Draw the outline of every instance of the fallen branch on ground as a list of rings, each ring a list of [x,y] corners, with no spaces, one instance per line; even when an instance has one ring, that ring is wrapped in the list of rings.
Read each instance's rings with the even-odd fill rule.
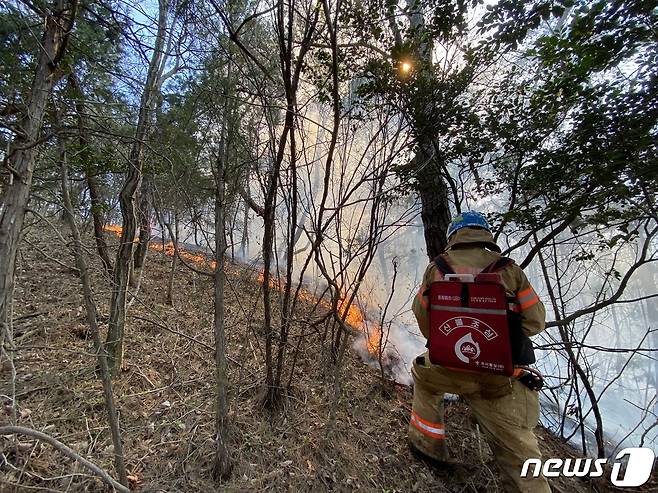
[[[47,259],[56,263],[62,267],[69,270],[74,273],[79,273],[79,270],[75,267],[69,265],[49,255],[42,249],[37,245],[24,238],[23,240],[29,245],[34,248],[40,253]]]
[[[78,462],[87,468],[107,484],[112,487],[117,491],[121,493],[130,493],[130,489],[122,485],[111,477],[107,472],[95,464],[84,458],[72,449],[56,439],[42,432],[29,428],[18,426],[0,426],[0,435],[12,435],[17,434],[31,436],[49,444],[66,456]]]
[[[17,317],[13,319],[13,323],[15,323],[19,321],[28,319],[36,317],[40,315],[46,315],[49,313],[46,311],[38,311],[31,313],[27,314]]]

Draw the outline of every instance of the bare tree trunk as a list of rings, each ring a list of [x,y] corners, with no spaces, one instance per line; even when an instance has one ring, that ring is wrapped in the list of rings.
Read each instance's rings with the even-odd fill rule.
[[[26,111],[16,126],[18,130],[8,150],[3,165],[9,172],[4,180],[0,202],[0,324],[7,324],[8,310],[13,283],[16,257],[27,204],[28,203],[34,169],[34,156],[43,122],[46,105],[54,83],[60,62],[65,50],[69,33],[73,28],[77,7],[77,0],[57,0],[49,11],[45,12],[45,25],[35,73],[27,103]]]
[[[90,196],[91,208],[94,230],[94,235],[98,253],[105,269],[108,274],[112,277],[113,271],[112,263],[109,257],[108,248],[104,235],[105,221],[103,211],[104,202],[102,199],[97,179],[90,169],[85,170],[85,176]]]
[[[139,215],[139,241],[134,252],[133,267],[134,270],[141,270],[143,268],[149,243],[151,239],[151,222],[153,210],[153,187],[150,179],[147,175],[140,184],[138,213]],[[158,61],[159,65],[152,90],[152,101],[155,101],[155,110],[149,113],[149,118],[153,118],[156,123],[161,120],[163,99],[162,92],[162,86],[165,80],[178,71],[178,62],[171,71],[166,74],[164,72],[174,40],[174,33],[171,31],[167,40],[167,47]],[[131,286],[134,286],[134,276],[131,276]],[[171,24],[175,23],[175,19],[173,19]]]
[[[178,256],[176,253],[178,249],[179,225],[178,215],[177,210],[174,214],[174,229],[175,233],[171,239],[174,249],[174,254],[172,257],[171,266],[168,283],[167,294],[167,304],[173,307],[173,287],[174,281],[178,258]]]
[[[91,163],[85,163],[85,177],[89,193],[91,205],[90,211],[92,216],[96,246],[105,270],[111,277],[113,269],[112,263],[109,257],[108,247],[104,237],[104,229],[105,223],[103,211],[104,205],[96,176]],[[77,115],[78,131],[78,136],[83,152],[87,152],[89,144],[88,132],[85,127],[85,118],[86,110],[84,102],[85,95],[74,73],[68,75],[68,82],[72,89],[77,93],[77,97],[75,105]]]
[[[228,230],[229,238],[230,242],[231,258],[231,262],[235,264],[235,240],[234,233],[235,233],[238,220],[239,210],[239,205],[234,201],[233,205],[227,212],[231,214],[231,224]]]
[[[274,384],[275,388],[280,389],[286,348],[288,343],[288,336],[291,320],[292,313],[291,308],[291,298],[292,280],[294,264],[294,236],[296,231],[297,223],[298,196],[297,169],[296,162],[297,158],[296,139],[294,128],[290,133],[290,160],[289,177],[291,185],[289,208],[289,218],[287,240],[286,263],[286,277],[284,286],[280,334],[276,365],[276,370]]]
[[[647,328],[654,330],[650,336],[651,348],[658,348],[658,333],[654,331],[658,328],[658,307],[655,302],[649,302],[645,299],[644,303],[648,313],[649,322],[654,325]],[[653,412],[658,411],[658,359],[654,359],[652,375],[654,389],[655,400]],[[656,284],[652,280],[653,289],[647,286],[643,287],[649,292],[656,292]]]
[[[247,259],[247,249],[249,245],[249,235],[248,231],[249,219],[249,211],[250,209],[246,201],[243,202],[244,212],[242,230],[241,244],[240,249],[243,259]],[[247,195],[249,192],[248,188],[246,188]]]
[[[266,388],[265,407],[271,409],[278,404],[281,389],[275,385],[274,371],[272,357],[273,335],[270,293],[270,272],[273,254],[276,201],[282,163],[286,155],[286,148],[289,135],[294,129],[297,93],[304,59],[313,38],[319,15],[319,9],[315,9],[313,16],[305,22],[303,39],[299,43],[299,47],[295,47],[294,34],[295,4],[278,1],[276,17],[280,65],[286,100],[286,109],[283,128],[278,142],[276,155],[268,180],[264,202],[264,229],[262,250],[263,254],[264,271],[263,294],[266,343],[265,347],[266,363]]]
[[[9,394],[11,410],[10,413],[10,422],[13,426],[17,424],[18,412],[16,385],[17,377],[16,365],[15,361],[18,355],[14,337],[14,298],[13,292],[8,295],[7,324],[0,323],[0,362],[4,358],[7,363],[3,362],[3,366],[8,363],[9,369]],[[18,440],[15,436],[13,442],[14,449],[14,453],[18,455]]]
[[[597,398],[590,381],[585,371],[582,367],[573,351],[572,346],[574,341],[570,338],[565,325],[558,325],[560,336],[571,365],[582,383],[585,390],[588,396],[596,422],[596,426],[594,433],[597,445],[597,453],[599,458],[605,457],[605,447],[603,433],[603,421]],[[557,319],[564,318],[564,314],[561,313],[555,293],[551,285],[551,281],[542,251],[538,250],[538,257],[549,295]],[[586,423],[581,422],[580,426],[584,428]],[[534,234],[535,241],[539,240]]]
[[[224,140],[221,140],[217,159],[215,175],[215,257],[216,265],[214,279],[214,303],[215,307],[214,322],[215,348],[216,411],[216,452],[214,468],[214,475],[219,480],[226,480],[230,475],[232,468],[227,442],[228,436],[228,383],[225,332],[224,294],[225,282],[225,254],[227,249],[225,231],[225,217],[226,213],[225,186],[226,155]]]
[[[421,218],[423,223],[427,254],[430,259],[434,259],[445,250],[447,243],[447,230],[450,223],[450,213],[448,188],[441,174],[435,166],[417,163],[416,166],[426,166],[434,170],[422,175],[419,193],[421,201]],[[416,153],[416,160],[433,160],[437,159],[420,150]]]
[[[447,244],[446,234],[450,222],[449,193],[446,181],[448,177],[442,170],[441,156],[437,154],[436,135],[436,130],[433,125],[429,126],[425,123],[420,123],[417,118],[414,128],[418,141],[415,159],[415,168],[421,170],[418,177],[419,188],[418,190],[421,201],[421,218],[423,222],[425,240],[428,257],[431,261],[444,251]],[[432,62],[431,58],[432,48],[431,41],[427,40],[416,39],[420,59],[419,70],[424,71],[432,71]],[[422,11],[411,9],[408,13],[409,21],[413,29],[422,34],[425,21]],[[427,115],[421,115],[420,122],[427,122]]]
[[[107,345],[111,370],[114,375],[118,374],[121,368],[123,360],[123,344],[126,313],[126,305],[127,291],[133,260],[133,247],[135,242],[136,224],[135,204],[136,193],[140,186],[142,174],[144,143],[152,117],[153,98],[158,84],[157,77],[160,67],[166,30],[166,20],[168,4],[168,0],[159,0],[159,10],[158,31],[155,42],[154,50],[150,61],[147,78],[140,104],[140,109],[135,136],[130,155],[126,180],[119,196],[122,215],[122,232],[115,264],[107,339]]]
[[[139,240],[134,257],[134,270],[142,269],[146,257],[146,253],[151,236],[152,203],[150,181],[147,177],[142,184],[140,195],[139,208],[140,229]]]
[[[74,219],[68,186],[68,174],[64,142],[60,140],[61,185],[66,219],[70,227],[73,238],[73,249],[77,264],[88,321],[96,350],[103,388],[105,402],[114,450],[114,460],[116,470],[122,485],[127,486],[127,475],[124,460],[120,430],[114,398],[112,382],[105,349],[102,340],[97,318],[97,311],[93,296],[87,265],[84,255],[80,234]]]
[[[279,152],[269,177],[268,187],[264,203],[264,229],[262,249],[264,269],[263,276],[264,323],[265,333],[266,385],[265,408],[272,409],[277,404],[280,394],[279,389],[274,386],[274,373],[272,353],[273,343],[272,312],[270,294],[270,285],[275,223],[276,193],[278,186],[281,163],[284,156],[285,145],[288,133],[292,130],[294,115],[292,101],[289,101],[283,132],[279,144]]]

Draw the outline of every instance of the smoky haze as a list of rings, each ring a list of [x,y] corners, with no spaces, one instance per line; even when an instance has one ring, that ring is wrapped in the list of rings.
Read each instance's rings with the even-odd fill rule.
[[[656,417],[656,383],[658,364],[653,355],[658,345],[658,336],[649,330],[658,323],[658,309],[650,299],[632,303],[614,304],[574,323],[572,329],[579,356],[587,361],[593,388],[598,398],[605,430],[606,450],[609,454],[624,447],[643,445],[658,451],[656,431],[650,428]],[[425,340],[420,333],[410,309],[427,264],[422,224],[418,216],[409,213],[416,210],[413,197],[406,197],[392,207],[390,217],[404,217],[407,222],[391,231],[391,236],[381,243],[358,293],[355,304],[366,317],[361,327],[362,335],[354,340],[353,346],[365,363],[378,368],[377,358],[368,349],[368,337],[383,327],[384,365],[389,377],[402,384],[411,384],[410,366],[414,358],[425,351]],[[579,446],[585,441],[591,454],[595,451],[593,432],[595,425],[584,388],[574,388],[567,358],[562,348],[557,327],[551,327],[533,339],[537,349],[537,367],[546,376],[546,387],[542,392],[542,424]],[[556,274],[567,287],[563,296],[568,302],[568,313],[588,306],[598,298],[607,280],[605,272],[614,261],[619,270],[635,261],[636,249],[631,244],[616,254],[601,255],[596,262],[580,264],[571,261],[574,247],[567,243],[558,249]],[[249,221],[249,243],[233,250],[239,260],[252,265],[259,266],[262,225],[259,217]],[[626,288],[626,298],[637,298],[655,290],[657,273],[652,264],[641,267]],[[555,318],[538,261],[534,261],[524,270],[546,306],[549,322]],[[325,286],[319,272],[311,267],[304,277],[304,283],[311,292],[321,293]],[[300,238],[296,259],[297,266],[304,260],[305,240]],[[580,401],[586,425],[583,433],[575,412]],[[180,237],[185,244],[194,242],[192,229],[184,229]],[[524,248],[510,253],[512,258],[520,259],[525,256]],[[500,245],[513,244],[513,238],[501,237]],[[387,303],[386,315],[382,324],[382,313]],[[637,352],[621,351],[636,348],[644,349]],[[283,264],[284,254],[280,252],[279,265]]]
[[[392,193],[387,205],[382,237],[362,283],[354,285],[364,256],[359,249],[367,240],[370,215],[365,198],[373,190],[369,173],[380,162],[409,159],[408,155],[399,152],[407,142],[400,121],[393,119],[361,126],[355,133],[343,136],[338,145],[341,150],[328,182],[327,209],[342,207],[341,220],[325,233],[321,250],[326,263],[341,277],[346,297],[356,289],[355,308],[364,319],[353,346],[366,363],[378,367],[379,363],[368,343],[372,335],[382,329],[384,350],[382,361],[390,377],[403,384],[411,384],[410,365],[414,358],[425,350],[425,340],[419,332],[410,308],[428,261],[417,199],[413,195]],[[607,453],[623,446],[651,445],[657,452],[656,431],[651,425],[656,422],[656,388],[658,365],[653,356],[658,340],[652,329],[658,321],[658,311],[651,299],[615,304],[578,318],[563,327],[564,335],[556,325],[533,339],[537,348],[537,367],[546,376],[546,387],[542,392],[542,424],[592,453],[596,450],[592,436],[596,421],[586,390],[579,384],[564,349],[563,334],[575,350],[575,357],[585,369],[601,412]],[[581,232],[575,223],[573,228],[557,236],[551,248],[545,248],[524,270],[546,307],[549,322],[558,319],[550,295],[557,296],[559,313],[568,315],[610,297],[619,286],[625,273],[632,268],[641,254],[642,238],[591,254],[593,239],[613,235],[607,231]],[[311,250],[313,227],[323,189],[322,176],[327,147],[326,123],[327,115],[317,108],[309,107],[305,125],[300,131],[306,140],[302,153],[307,164],[299,176],[300,212],[294,238],[294,284]],[[262,219],[248,211],[244,218],[247,234],[233,238],[229,253],[247,264],[258,265],[261,261]],[[477,195],[475,183],[465,179],[463,210],[474,209],[489,213],[508,209],[510,198],[506,191],[487,196]],[[619,300],[640,298],[656,291],[657,270],[652,262],[635,270]],[[286,244],[290,219],[282,196],[276,211],[275,266],[273,277],[283,277],[286,263]],[[508,225],[498,239],[499,245],[518,262],[525,258],[531,248],[521,240],[525,234]],[[328,286],[314,260],[303,274],[303,283],[311,293],[323,293]],[[203,236],[183,226],[180,240],[208,246]],[[402,185],[398,178],[388,177],[385,189],[393,191]],[[207,231],[212,230],[212,209],[204,213]],[[344,256],[356,260],[347,266],[341,263]],[[656,249],[655,241],[648,238],[651,255]],[[260,188],[255,182],[251,188],[256,192]],[[579,426],[581,415],[586,429]]]

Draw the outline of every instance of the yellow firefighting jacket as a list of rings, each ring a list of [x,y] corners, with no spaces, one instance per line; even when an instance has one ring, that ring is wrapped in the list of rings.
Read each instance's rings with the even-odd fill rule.
[[[471,274],[477,274],[500,257],[499,249],[490,233],[482,229],[464,228],[457,231],[451,238],[444,256],[448,263],[456,273]],[[539,299],[521,268],[515,264],[511,264],[499,272],[508,297],[515,298],[521,313],[523,332],[528,336],[534,336],[545,329],[545,307]],[[441,280],[443,276],[432,261],[425,271],[422,283],[412,305],[412,310],[417,320],[420,329],[425,338],[429,338],[429,327],[428,296],[425,294],[432,282]]]

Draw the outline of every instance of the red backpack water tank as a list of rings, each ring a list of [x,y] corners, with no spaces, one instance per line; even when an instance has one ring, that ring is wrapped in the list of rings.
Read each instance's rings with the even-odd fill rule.
[[[509,376],[513,375],[513,368],[508,315],[508,303],[505,290],[496,271],[501,270],[513,261],[504,257],[489,266],[476,276],[455,274],[442,257],[438,257],[436,261],[437,266],[444,275],[444,280],[431,283],[429,291],[430,332],[428,342],[429,358],[432,363],[457,370],[500,374]]]

